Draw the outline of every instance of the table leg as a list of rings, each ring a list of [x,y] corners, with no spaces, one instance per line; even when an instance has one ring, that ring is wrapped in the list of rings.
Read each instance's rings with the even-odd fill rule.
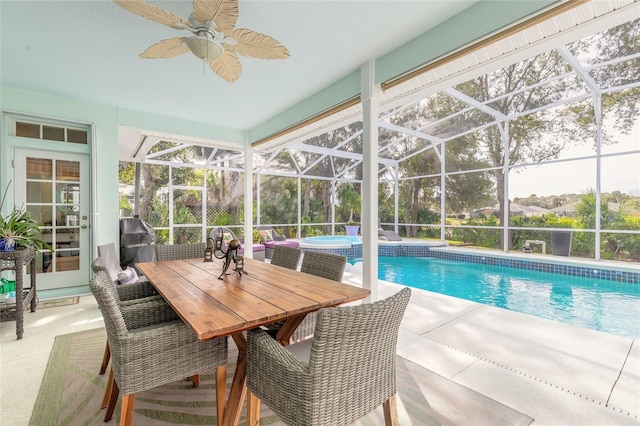
[[[247,351],[247,343],[245,334],[242,332],[232,334],[232,337],[238,349],[238,357],[236,367],[223,418],[222,425],[227,426],[234,426],[238,424],[246,394]]]
[[[298,316],[292,317],[285,320],[285,321],[278,331],[276,336],[276,340],[283,346],[288,346],[290,343],[291,337],[300,324],[303,320],[307,314],[303,314]]]

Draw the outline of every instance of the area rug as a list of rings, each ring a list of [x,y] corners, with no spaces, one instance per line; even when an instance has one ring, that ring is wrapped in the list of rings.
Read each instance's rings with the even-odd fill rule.
[[[104,410],[100,409],[101,400],[106,386],[107,375],[98,375],[106,338],[104,328],[57,336],[50,357],[30,422],[31,426],[60,425],[103,425]],[[400,424],[413,426],[432,425],[529,425],[533,419],[465,387],[453,382],[403,358],[398,357],[398,407]],[[215,385],[213,371],[202,374],[200,387],[194,389],[187,379],[137,394],[134,413],[134,425],[152,426],[159,425],[213,425],[217,423],[215,412]],[[261,403],[260,424],[265,425],[283,425],[282,421]],[[381,407],[358,421],[357,425],[384,425]],[[228,367],[228,387],[234,371],[234,354],[230,354],[230,363]],[[106,424],[118,425],[120,408],[119,404],[112,420]],[[246,424],[244,412],[239,425]],[[230,352],[236,347],[230,342]]]

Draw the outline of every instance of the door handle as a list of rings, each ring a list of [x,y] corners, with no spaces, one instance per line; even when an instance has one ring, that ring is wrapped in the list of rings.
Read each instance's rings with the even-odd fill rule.
[[[87,228],[87,225],[81,225],[80,228],[85,229]]]

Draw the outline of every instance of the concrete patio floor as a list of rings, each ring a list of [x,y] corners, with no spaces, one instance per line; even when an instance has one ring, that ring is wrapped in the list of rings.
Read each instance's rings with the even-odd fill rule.
[[[537,318],[438,294],[415,289],[400,329],[398,354],[439,374],[534,418],[534,425],[640,425],[640,350],[635,340]],[[19,426],[28,424],[55,336],[103,326],[102,319],[93,296],[82,296],[78,304],[41,309],[33,313],[25,313],[25,334],[22,340],[15,340],[15,321],[0,322],[0,423],[4,426]],[[398,291],[399,285],[381,282],[379,292],[381,299]],[[344,281],[360,286],[361,276],[346,273]],[[400,400],[399,411],[404,410]]]

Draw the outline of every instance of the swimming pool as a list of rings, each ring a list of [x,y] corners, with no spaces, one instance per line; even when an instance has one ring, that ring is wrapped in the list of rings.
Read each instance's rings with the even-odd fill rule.
[[[640,316],[637,311],[640,304],[640,285],[624,283],[601,279],[566,275],[501,266],[463,262],[438,258],[410,257],[391,257],[379,256],[379,279],[452,296],[476,302],[618,335],[640,339]]]

